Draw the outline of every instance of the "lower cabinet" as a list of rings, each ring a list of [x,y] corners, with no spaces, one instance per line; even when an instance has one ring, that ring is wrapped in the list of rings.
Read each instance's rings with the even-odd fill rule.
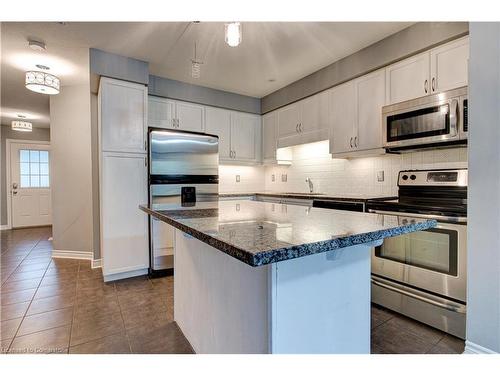
[[[105,281],[128,277],[146,273],[149,265],[148,216],[139,209],[138,205],[147,203],[148,199],[147,192],[147,154],[108,153],[103,151],[101,158],[100,196],[101,218],[101,244],[102,268]]]

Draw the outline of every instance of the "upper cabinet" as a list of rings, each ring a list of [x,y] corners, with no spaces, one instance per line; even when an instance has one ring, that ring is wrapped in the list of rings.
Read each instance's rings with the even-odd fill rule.
[[[440,92],[468,85],[468,70],[469,48],[469,38],[465,37],[435,48],[430,53],[431,88],[432,93]]]
[[[325,93],[319,93],[278,110],[278,137],[277,142],[279,147],[286,147],[328,139],[329,116],[328,97]]]
[[[202,105],[172,100],[158,97],[150,96],[149,98],[148,121],[148,126],[171,129],[200,132],[204,132],[205,107]]]
[[[272,163],[276,162],[277,123],[277,111],[273,111],[264,115],[262,118],[262,145],[263,149],[262,156],[264,163]]]
[[[147,113],[147,89],[144,85],[127,82],[109,78],[102,78],[100,82],[99,97],[99,116],[101,136],[100,139],[102,151],[138,153],[146,153]]]
[[[386,73],[387,104],[392,104],[408,100],[465,86],[468,84],[469,37],[465,37],[442,45],[420,54],[401,61],[387,67]]]
[[[386,68],[387,103],[391,104],[400,102],[427,95],[430,93],[430,74],[429,53],[426,52],[401,61]]]
[[[256,164],[260,162],[261,158],[261,120],[260,116],[251,114],[210,107],[206,107],[206,133],[219,136],[219,159],[221,163],[228,164]]]
[[[381,109],[385,104],[385,70],[382,69],[358,78],[336,87],[330,90],[331,114],[330,151],[333,155],[372,150],[379,152],[382,147]]]

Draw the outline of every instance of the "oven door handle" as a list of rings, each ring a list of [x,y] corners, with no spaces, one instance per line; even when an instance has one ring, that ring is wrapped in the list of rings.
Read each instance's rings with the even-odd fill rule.
[[[448,303],[439,302],[433,299],[416,294],[400,288],[395,287],[379,281],[372,279],[372,283],[383,288],[405,295],[409,297],[414,298],[419,300],[450,311],[463,314],[466,312],[466,308],[461,305],[452,305]]]
[[[438,215],[433,215],[421,214],[411,213],[392,211],[387,211],[368,209],[368,213],[374,213],[379,214],[399,216],[408,217],[420,218],[429,219],[434,219],[440,221],[455,223],[467,223],[467,218],[465,217],[444,216]]]

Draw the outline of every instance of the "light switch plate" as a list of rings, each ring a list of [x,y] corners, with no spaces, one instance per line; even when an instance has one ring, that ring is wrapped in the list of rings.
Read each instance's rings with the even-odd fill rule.
[[[384,171],[382,170],[380,171],[378,171],[377,174],[377,181],[380,182],[384,182]]]
[[[287,174],[282,174],[281,177],[282,182],[287,182]]]
[[[236,175],[236,182],[240,182],[240,175]]]

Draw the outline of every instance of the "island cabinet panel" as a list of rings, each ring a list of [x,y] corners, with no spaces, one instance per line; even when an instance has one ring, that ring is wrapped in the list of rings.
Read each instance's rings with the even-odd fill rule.
[[[252,267],[177,229],[175,233],[174,257],[176,277],[174,285],[174,318],[196,353],[363,353],[370,354],[370,270],[371,248],[381,243],[368,243],[279,262],[259,267]],[[283,242],[294,235],[286,231],[278,234]]]

